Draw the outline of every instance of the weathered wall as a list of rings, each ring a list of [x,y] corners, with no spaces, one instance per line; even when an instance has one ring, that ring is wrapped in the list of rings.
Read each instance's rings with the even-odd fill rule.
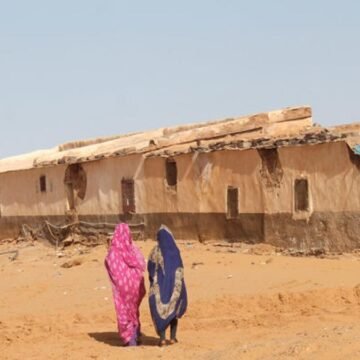
[[[0,174],[0,179],[1,183],[0,190],[0,198],[1,216],[16,216],[20,214],[25,216],[59,215],[64,213],[66,205],[63,181],[65,167],[62,164],[57,167],[29,170],[22,172],[15,172]],[[41,192],[40,189],[39,179],[41,175],[46,175],[46,182],[47,192]]]
[[[64,180],[67,165],[60,165],[52,167],[0,174],[0,238],[17,235],[20,226],[24,223],[36,224],[46,219],[56,223],[63,223],[71,219],[71,212],[69,208]],[[118,222],[122,211],[121,186],[121,179],[129,177],[138,180],[142,175],[142,166],[143,160],[142,156],[137,155],[124,158],[111,158],[100,161],[86,163],[82,165],[87,177],[86,193],[84,199],[75,198],[76,212],[81,220]],[[41,175],[46,175],[46,192],[41,192],[39,179]],[[141,196],[143,189],[140,181],[135,181],[135,193]],[[137,205],[137,212],[143,212],[143,202],[139,201]]]
[[[176,191],[166,186],[164,172],[164,159],[158,158],[146,160],[144,171],[144,187],[154,190],[146,193],[146,199],[149,228],[154,233],[161,222],[166,223],[175,230],[176,235],[183,238],[199,236],[200,239],[226,238],[232,240],[255,242],[264,241],[278,246],[304,248],[317,247],[341,251],[360,247],[360,160],[353,155],[345,143],[339,142],[318,145],[277,149],[275,161],[266,156],[267,149],[262,151],[251,150],[242,152],[232,151],[225,151],[206,154],[184,155],[177,158],[179,181]],[[296,179],[307,179],[309,187],[309,210],[296,212],[294,205],[294,184]],[[229,185],[239,188],[239,216],[235,219],[227,219],[226,214],[226,190]]]
[[[264,236],[267,242],[282,246],[291,246],[299,248],[319,247],[339,251],[360,247],[360,166],[360,159],[353,155],[345,143],[339,142],[312,146],[285,148],[279,149],[279,158],[284,172],[281,185],[277,188],[264,188],[265,208]],[[294,181],[299,178],[306,178],[309,184],[310,208],[309,212],[296,213],[294,209]]]
[[[80,216],[113,215],[118,215],[122,213],[121,182],[122,178],[133,178],[135,181],[135,192],[140,200],[144,190],[141,184],[141,180],[143,175],[143,157],[139,155],[133,155],[126,157],[109,158],[100,161],[85,163],[83,165],[88,181],[86,195],[84,200],[78,202],[78,212]],[[141,201],[136,201],[136,210],[139,214],[144,212],[144,203]]]
[[[66,210],[66,202],[63,181],[64,168],[63,164],[58,166],[44,169],[38,169],[28,170],[21,172],[12,172],[0,174],[0,238],[17,235],[19,227],[22,223],[33,223],[43,218],[62,218]],[[46,183],[47,191],[41,193],[39,179],[41,175],[46,175]]]
[[[149,233],[154,233],[159,225],[163,222],[172,228],[178,237],[182,238],[217,239],[242,239],[252,242],[262,241],[263,235],[263,199],[258,177],[256,175],[259,169],[260,162],[256,149],[245,152],[230,151],[216,152],[208,154],[193,154],[183,155],[176,158],[178,173],[178,183],[175,189],[167,186],[165,178],[165,158],[149,158],[144,165],[144,187],[152,191],[146,191],[145,203],[149,227]],[[240,213],[237,219],[228,220],[226,216],[227,186],[239,187],[240,191],[239,203]]]
[[[346,144],[338,142],[319,145],[283,148],[270,152],[266,150],[226,151],[176,156],[178,179],[176,187],[169,187],[166,182],[165,159],[158,157],[145,159],[140,155],[112,158],[82,164],[87,176],[87,186],[84,200],[77,199],[77,212],[80,220],[117,222],[121,219],[146,221],[146,236],[153,237],[161,223],[168,224],[178,238],[225,239],[236,241],[259,242],[264,241],[276,245],[302,248],[323,247],[333,250],[344,250],[360,247],[359,237],[360,203],[360,164],[358,158],[351,154]],[[65,164],[55,167],[0,174],[0,236],[8,235],[10,230],[21,223],[46,218],[59,222],[64,222],[69,209],[64,184]],[[122,215],[121,181],[123,177],[135,179],[136,218]],[[309,185],[310,204],[309,211],[296,212],[294,208],[294,181],[300,178],[306,178]],[[239,192],[239,215],[233,219],[227,218],[227,186],[237,187]],[[39,192],[39,177],[43,174],[47,176],[48,191],[44,193]]]

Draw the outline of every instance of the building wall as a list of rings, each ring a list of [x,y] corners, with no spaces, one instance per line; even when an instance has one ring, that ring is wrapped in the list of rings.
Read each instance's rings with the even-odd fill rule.
[[[257,174],[260,166],[260,159],[255,149],[244,152],[234,151],[225,151],[209,153],[180,155],[176,159],[178,174],[178,181],[176,189],[167,186],[165,174],[165,158],[149,158],[144,165],[144,178],[143,183],[146,190],[145,200],[149,234],[154,234],[162,222],[174,229],[175,235],[181,238],[197,238],[201,240],[214,239],[238,239],[243,238],[254,243],[263,239],[263,198]],[[228,220],[226,216],[227,206],[227,186],[239,187],[239,205],[240,213],[237,219]]]
[[[177,238],[196,238],[201,241],[212,239],[226,239],[234,241],[260,242],[264,241],[275,245],[301,248],[320,247],[335,250],[345,250],[359,247],[360,179],[360,165],[356,156],[351,153],[344,142],[307,146],[282,148],[270,151],[249,150],[245,151],[222,151],[182,155],[176,157],[178,180],[176,186],[168,186],[166,179],[166,158],[156,157],[144,159],[140,154],[127,157],[116,157],[82,164],[87,177],[86,197],[75,200],[79,220],[116,222],[120,220],[141,221],[146,223],[146,236],[154,238],[158,227],[164,222],[173,230]],[[64,182],[66,164],[54,167],[0,174],[0,236],[5,237],[16,232],[22,223],[41,221],[46,218],[59,223],[68,221],[69,209]],[[134,178],[136,215],[124,215],[120,181],[124,178]],[[309,189],[309,211],[294,211],[294,183],[296,179],[307,179]],[[230,186],[238,189],[238,215],[231,219],[227,214],[227,190]],[[39,188],[40,175],[46,175],[48,192],[42,193]]]
[[[282,246],[290,246],[302,249],[314,248],[323,248],[336,251],[342,251],[360,247],[360,160],[351,152],[346,144],[341,142],[318,145],[279,149],[279,156],[284,172],[283,182],[278,189],[264,189],[266,203],[265,210],[264,233],[265,240],[270,243]],[[294,181],[299,178],[304,178],[308,179],[310,202],[310,210],[302,213],[294,212]]]
[[[60,165],[52,167],[0,174],[0,238],[18,235],[21,224],[28,223],[35,225],[45,220],[60,224],[74,220],[74,212],[70,211],[64,179],[67,165]],[[125,158],[111,158],[99,161],[82,164],[87,180],[86,190],[84,199],[75,198],[76,212],[78,219],[97,222],[101,221],[118,222],[122,212],[121,185],[121,178],[135,178],[135,193],[139,195],[142,191],[141,182],[142,171],[143,157],[138,155]],[[46,175],[46,192],[40,192],[40,179],[42,175]],[[137,211],[141,213],[143,202],[138,202]]]
[[[166,186],[164,167],[165,159],[155,158],[146,160],[144,170],[144,187],[151,190],[146,193],[148,228],[153,234],[162,221],[173,228],[177,236],[182,238],[219,239],[253,242],[263,241],[279,246],[307,249],[312,247],[341,251],[360,247],[360,162],[343,141],[309,146],[281,148],[277,149],[277,159],[270,164],[268,168],[261,151],[254,150],[242,151],[222,151],[205,154],[195,154],[183,155],[176,158],[178,169],[178,181],[176,192]],[[296,179],[306,179],[308,183],[309,207],[308,211],[295,211],[295,183]],[[229,219],[226,215],[227,210],[226,193],[228,186],[237,187],[239,192],[239,214],[236,219]]]
[[[19,231],[19,227],[24,223],[37,223],[39,219],[48,218],[58,219],[64,216],[66,209],[66,201],[63,180],[65,167],[62,165],[45,169],[35,169],[18,172],[12,172],[0,174],[0,238],[4,238],[17,235]],[[46,192],[41,192],[39,179],[41,175],[46,175]]]
[[[63,182],[64,172],[64,166],[60,165],[57,167],[29,170],[21,172],[15,172],[0,174],[0,198],[1,216],[17,216],[20,214],[23,216],[59,215],[64,213],[66,206]],[[46,175],[46,192],[40,192],[40,186],[39,179],[41,175]]]
[[[143,196],[143,189],[142,185],[143,171],[143,164],[144,160],[142,156],[138,155],[131,155],[133,156],[110,158],[94,162],[84,163],[83,167],[87,175],[87,187],[85,199],[78,202],[78,214],[81,216],[119,216],[122,212],[121,181],[124,178],[131,178],[135,180],[135,193],[140,200]],[[136,212],[143,213],[145,204],[141,201],[137,201],[136,208]]]

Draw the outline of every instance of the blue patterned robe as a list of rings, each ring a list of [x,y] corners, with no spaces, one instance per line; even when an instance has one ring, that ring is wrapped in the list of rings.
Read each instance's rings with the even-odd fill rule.
[[[149,300],[151,315],[156,329],[158,333],[163,332],[174,318],[179,318],[185,313],[187,306],[187,294],[184,279],[184,272],[183,265],[180,253],[177,247],[173,236],[167,227],[161,226],[157,234],[158,245],[152,250],[149,257],[148,266],[149,277],[150,283]]]

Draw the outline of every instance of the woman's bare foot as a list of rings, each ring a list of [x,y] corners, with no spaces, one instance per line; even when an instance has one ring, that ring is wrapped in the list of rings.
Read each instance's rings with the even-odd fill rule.
[[[165,340],[160,340],[158,346],[159,344],[159,347],[165,346],[166,344],[166,340],[164,339]]]
[[[175,338],[171,339],[170,340],[170,344],[172,345],[178,343],[178,340]]]

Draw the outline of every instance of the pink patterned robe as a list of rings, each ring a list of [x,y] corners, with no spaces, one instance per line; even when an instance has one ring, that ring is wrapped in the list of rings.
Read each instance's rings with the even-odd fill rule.
[[[137,337],[137,333],[140,332],[139,306],[145,294],[144,277],[144,273],[146,265],[145,260],[139,249],[133,243],[129,227],[126,223],[121,223],[116,226],[109,251],[105,259],[105,263],[112,285],[119,335],[124,344],[128,343],[130,340]]]

